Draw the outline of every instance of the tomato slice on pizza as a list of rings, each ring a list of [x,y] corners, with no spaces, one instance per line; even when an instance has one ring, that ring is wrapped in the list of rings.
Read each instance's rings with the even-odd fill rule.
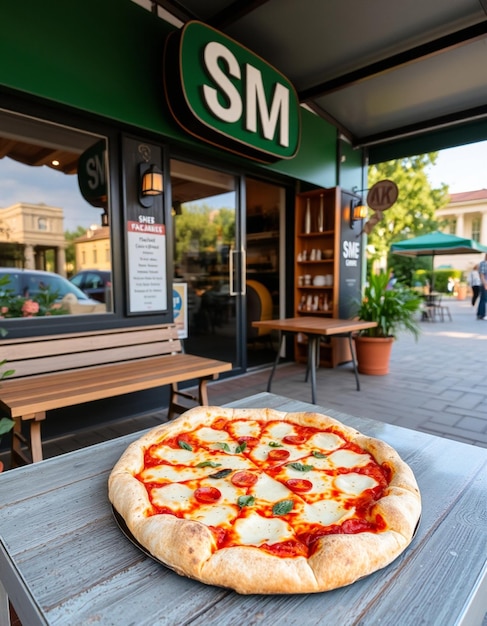
[[[348,584],[387,565],[405,549],[412,539],[422,509],[419,490],[412,471],[392,448],[382,441],[368,437],[327,416],[316,413],[286,413],[268,409],[237,410],[218,407],[196,407],[174,421],[154,429],[129,446],[112,471],[109,481],[109,498],[136,540],[158,559],[180,573],[204,582],[233,588],[241,593],[298,593],[324,591]]]

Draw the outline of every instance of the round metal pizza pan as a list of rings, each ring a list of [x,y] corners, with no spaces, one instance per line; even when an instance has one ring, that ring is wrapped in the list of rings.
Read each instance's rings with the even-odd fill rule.
[[[165,563],[153,555],[140,543],[137,540],[133,535],[127,526],[123,518],[116,510],[112,504],[112,512],[115,520],[120,529],[127,539],[147,556],[154,560],[160,564],[168,567]]]

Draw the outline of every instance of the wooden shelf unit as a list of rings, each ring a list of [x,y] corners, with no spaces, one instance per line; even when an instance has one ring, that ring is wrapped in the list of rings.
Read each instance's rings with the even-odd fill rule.
[[[308,315],[328,317],[338,317],[339,267],[340,192],[338,188],[332,188],[305,192],[297,195],[295,214],[295,288],[294,299],[296,316]],[[350,360],[350,354],[345,340],[333,337],[320,343],[320,365],[324,367],[334,367],[338,364]],[[307,362],[307,338],[298,334],[295,343],[295,357],[298,362]]]

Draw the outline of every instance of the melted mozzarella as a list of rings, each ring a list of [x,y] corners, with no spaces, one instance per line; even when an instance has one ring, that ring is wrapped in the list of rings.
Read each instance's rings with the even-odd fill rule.
[[[198,429],[196,433],[199,440],[206,443],[221,442],[227,442],[230,446],[233,442],[226,431],[218,430],[213,429],[209,427],[203,427]]]
[[[355,509],[347,510],[339,502],[332,500],[321,500],[312,504],[305,504],[299,516],[299,521],[311,524],[315,523],[327,526],[338,522],[352,516]]]
[[[321,474],[317,472],[310,472],[305,474],[301,473],[301,477],[306,480],[310,480],[312,484],[312,488],[309,492],[305,492],[302,497],[306,498],[306,494],[320,494],[324,497],[330,497],[330,492],[333,487],[333,477],[329,476],[325,474]]]
[[[352,472],[348,474],[343,474],[336,477],[334,482],[337,489],[345,493],[353,495],[359,495],[364,491],[376,487],[379,483],[369,476]]]
[[[330,470],[336,467],[331,461],[328,455],[324,458],[320,458],[313,456],[306,457],[302,462],[306,464],[312,465],[316,470]]]
[[[179,464],[186,464],[191,463],[194,456],[194,451],[188,450],[181,448],[173,448],[169,446],[161,446],[156,449],[155,455],[158,458],[165,459],[163,460],[174,465]]]
[[[162,507],[166,506],[167,507],[174,511],[179,511],[187,509],[193,494],[193,489],[185,485],[177,483],[174,483],[152,490],[151,494],[153,503],[157,506]]]
[[[249,461],[241,455],[233,455],[223,452],[219,452],[208,454],[203,453],[195,455],[195,459],[194,464],[206,461],[211,461],[219,465],[216,467],[206,467],[205,470],[206,475],[208,474],[215,473],[225,468],[238,469],[245,469],[249,467]]]
[[[261,428],[259,423],[254,421],[238,420],[230,423],[229,426],[231,431],[235,438],[247,436],[256,437],[260,437]]]
[[[166,481],[171,482],[183,482],[203,477],[208,474],[208,468],[198,468],[181,466],[161,465],[143,471],[142,477],[145,482],[162,482]]]
[[[292,424],[285,422],[271,422],[266,426],[265,431],[265,436],[269,439],[278,441],[282,439],[285,435],[294,435],[296,434]]]
[[[258,546],[265,543],[270,545],[295,538],[292,530],[284,520],[277,518],[266,518],[262,517],[255,512],[251,512],[247,517],[237,519],[234,525],[234,532],[241,544]]]
[[[313,435],[307,442],[307,447],[312,448],[318,449],[323,452],[334,450],[340,447],[344,444],[344,440],[336,434],[323,432],[318,432]]]
[[[276,439],[265,439],[251,450],[250,456],[258,462],[264,462],[268,460],[269,452],[273,450],[288,450],[291,455],[283,461],[277,461],[278,464],[291,462],[302,457],[304,453],[298,446],[288,445],[282,445],[278,447],[269,446],[269,443],[278,440]]]
[[[237,504],[238,497],[246,493],[244,489],[237,487],[227,479],[212,479],[208,478],[199,482],[199,486],[204,487],[213,487],[218,489],[223,496],[214,504],[218,507],[221,503],[230,504]]]
[[[283,499],[289,498],[292,494],[284,485],[276,481],[266,474],[260,474],[257,483],[251,488],[252,495],[261,500],[273,503]]]
[[[191,513],[189,517],[193,520],[198,521],[209,526],[215,526],[228,525],[238,514],[238,507],[218,503],[217,505],[199,505],[194,512]]]
[[[330,461],[332,462],[335,467],[341,467],[346,468],[359,467],[364,466],[371,462],[371,457],[367,454],[359,454],[355,452],[348,450],[338,450],[329,456]]]

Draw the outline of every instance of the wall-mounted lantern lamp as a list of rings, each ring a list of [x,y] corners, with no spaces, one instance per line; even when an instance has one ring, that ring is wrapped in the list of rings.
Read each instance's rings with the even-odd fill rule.
[[[350,226],[353,230],[354,223],[363,219],[367,216],[367,206],[363,202],[361,198],[353,198],[350,203]]]
[[[155,197],[163,194],[163,173],[155,164],[141,163],[139,166],[139,202],[143,207],[148,208],[152,206]]]
[[[104,228],[105,227],[109,226],[109,218],[106,206],[104,209],[104,211],[101,216],[101,224]]]

